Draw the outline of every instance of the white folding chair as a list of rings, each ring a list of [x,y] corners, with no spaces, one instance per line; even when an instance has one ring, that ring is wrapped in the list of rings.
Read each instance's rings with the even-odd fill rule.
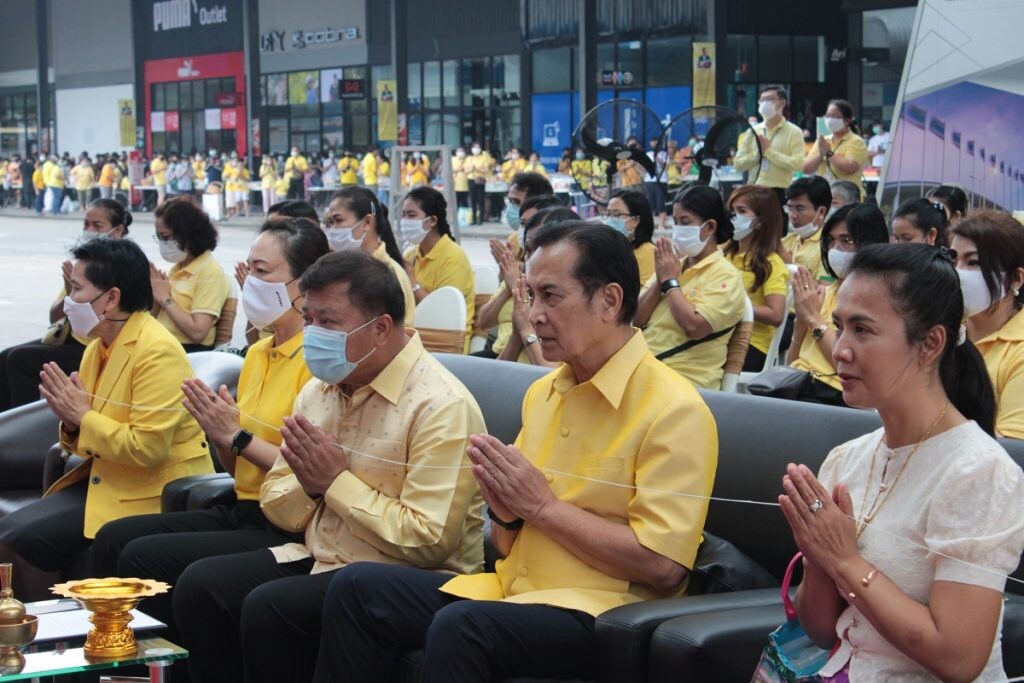
[[[453,286],[444,286],[432,292],[419,303],[416,308],[415,327],[426,350],[435,352],[464,353],[466,321],[466,305],[464,295]]]
[[[473,264],[475,287],[475,311],[479,312],[482,305],[486,304],[497,291],[499,286],[499,269],[493,264]],[[475,353],[484,349],[490,330],[479,329],[474,322],[473,335],[470,340],[469,353]]]
[[[745,305],[743,314],[741,319],[732,332],[728,345],[727,357],[724,366],[724,373],[720,389],[725,392],[738,392],[738,383],[748,348],[754,321],[753,306],[748,296],[744,298]]]
[[[780,344],[786,327],[785,316],[782,324],[777,327],[773,335],[766,354],[766,360],[762,369],[755,372],[741,372],[739,379],[739,385],[744,386],[752,379],[762,372],[772,368],[777,364]],[[794,264],[787,264],[790,276],[788,283],[784,310],[786,316],[792,308],[793,304],[793,277],[798,267]]]

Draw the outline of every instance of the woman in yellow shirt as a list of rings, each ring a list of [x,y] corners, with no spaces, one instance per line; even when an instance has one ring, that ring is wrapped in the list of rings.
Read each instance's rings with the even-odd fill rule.
[[[812,273],[803,266],[799,267],[793,279],[794,307],[796,314],[793,336],[787,359],[791,367],[811,373],[810,388],[800,397],[802,401],[844,406],[841,387],[833,360],[833,349],[837,336],[832,320],[839,289],[847,275],[857,250],[866,245],[888,243],[889,235],[883,214],[875,205],[854,203],[839,208],[825,223],[821,239],[822,265],[833,282],[828,285],[818,282]]]
[[[846,180],[855,184],[863,196],[862,173],[869,156],[866,144],[861,137],[849,102],[839,99],[830,101],[825,116],[826,124],[831,134],[827,136],[819,136],[816,143],[804,160],[803,169],[804,174],[815,174],[825,177],[830,183],[835,180]]]
[[[957,267],[964,297],[967,335],[983,357],[995,390],[998,406],[996,421],[996,435],[1006,438],[1024,439],[1024,294],[1024,229],[1009,213],[991,210],[976,210],[952,228],[952,249],[957,253]]]
[[[463,250],[452,238],[451,230],[447,220],[447,202],[441,193],[429,187],[421,187],[409,191],[402,203],[400,226],[400,238],[412,247],[405,253],[406,269],[417,304],[430,293],[444,286],[453,286],[461,292],[465,300],[467,315],[465,349],[467,350],[472,331],[475,309],[475,287],[474,274],[468,258]]]
[[[365,252],[388,264],[396,275],[405,297],[405,324],[411,328],[414,323],[416,301],[406,269],[406,264],[389,221],[387,207],[379,201],[371,189],[357,186],[349,186],[335,192],[324,214],[322,224],[331,250],[361,249]]]
[[[728,207],[732,214],[730,218],[734,228],[733,238],[724,252],[741,273],[753,307],[755,322],[743,371],[759,372],[763,369],[776,327],[784,323],[786,315],[786,298],[789,279],[789,271],[780,255],[782,226],[780,205],[776,193],[769,187],[747,185],[736,189],[729,198]]]
[[[79,205],[83,211],[89,203],[95,177],[95,173],[92,165],[88,158],[83,155],[76,166],[72,168],[70,173],[74,183]]]
[[[168,166],[164,153],[157,153],[151,162],[149,170],[152,176],[153,182],[157,192],[157,207],[163,204],[165,200],[167,188],[167,181],[166,174]]]
[[[546,168],[540,161],[539,154],[536,152],[531,152],[527,163],[524,168],[524,172],[532,172],[547,177],[548,175]]]
[[[218,240],[217,232],[206,213],[192,202],[188,197],[168,200],[155,211],[155,236],[162,258],[173,264],[168,274],[151,264],[155,304],[153,314],[190,351],[211,350],[216,336],[216,325],[230,290],[230,285],[226,275],[212,255]]]
[[[651,207],[645,194],[639,191],[619,189],[612,193],[604,214],[601,219],[603,223],[625,235],[630,240],[639,269],[641,286],[655,273],[655,247],[653,242],[654,222]]]
[[[657,245],[656,274],[650,278],[640,296],[634,325],[643,329],[648,346],[657,358],[697,386],[718,390],[721,385],[731,329],[743,318],[746,296],[742,275],[723,255],[718,245],[730,240],[732,229],[720,193],[713,188],[698,185],[689,188],[677,196],[673,205],[672,239],[660,238]]]
[[[235,478],[236,502],[201,510],[134,516],[103,525],[90,552],[95,576],[135,576],[168,582],[173,586],[189,563],[209,556],[267,548],[295,540],[268,521],[259,507],[259,491],[265,475],[279,455],[282,418],[292,414],[293,401],[311,376],[302,354],[304,321],[299,281],[306,270],[329,249],[323,232],[306,220],[285,218],[266,220],[251,247],[242,303],[250,322],[273,333],[249,348],[239,378],[236,402],[225,386],[209,387],[197,379],[187,379],[182,386],[185,407],[211,441],[222,467]],[[174,627],[170,592],[147,603],[148,613]]]

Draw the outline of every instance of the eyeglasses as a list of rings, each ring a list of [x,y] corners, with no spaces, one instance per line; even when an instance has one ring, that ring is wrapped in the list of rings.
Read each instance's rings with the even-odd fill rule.
[[[601,215],[604,217],[616,219],[630,219],[636,216],[618,212],[606,212]]]
[[[760,103],[766,103],[770,102],[773,103],[777,103],[780,101],[778,97],[762,97],[757,101]]]
[[[854,239],[848,235],[843,235],[831,240],[836,244],[847,247],[856,246],[856,243]]]
[[[784,207],[787,213],[802,213],[808,211],[813,210],[813,207],[804,205],[794,205],[788,204]]]

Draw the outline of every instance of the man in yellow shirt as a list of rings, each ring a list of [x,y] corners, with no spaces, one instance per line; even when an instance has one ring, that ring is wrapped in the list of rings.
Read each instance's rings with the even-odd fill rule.
[[[459,146],[451,160],[455,192],[456,194],[456,204],[459,209],[468,208],[469,204],[469,186],[468,171],[469,163],[466,157],[466,153],[464,149]]]
[[[474,225],[481,225],[485,218],[486,184],[494,172],[494,161],[488,152],[482,150],[480,143],[473,143],[471,150],[471,155],[466,162],[467,175],[469,181],[470,203],[472,214],[472,221]]]
[[[291,156],[286,160],[284,168],[284,174],[289,182],[287,199],[304,199],[305,195],[304,176],[309,167],[308,161],[301,154],[297,146],[291,149]]]
[[[350,150],[346,150],[338,161],[337,166],[339,172],[340,182],[341,186],[353,186],[358,184],[358,172],[360,165]]]
[[[787,96],[782,86],[771,85],[761,90],[759,97],[759,113],[764,121],[754,127],[754,136],[747,132],[742,135],[738,145],[739,149],[733,163],[737,170],[749,172],[753,184],[774,188],[782,206],[785,201],[785,190],[791,183],[794,175],[801,167],[804,158],[803,135],[799,127],[785,119]],[[758,148],[761,152],[760,166],[755,169]]]
[[[271,522],[285,531],[304,534],[306,542],[201,560],[187,568],[174,590],[175,614],[183,640],[189,648],[193,679],[208,681],[248,680],[307,681],[311,679],[324,593],[335,571],[349,564],[369,561],[407,567],[423,567],[444,576],[479,571],[483,566],[482,500],[465,455],[469,435],[485,429],[480,409],[466,388],[424,349],[417,334],[404,326],[405,301],[398,280],[388,265],[358,249],[323,255],[302,277],[300,285],[306,322],[302,349],[313,379],[299,392],[292,417],[285,417],[280,454],[259,491],[261,510]]]
[[[79,208],[84,211],[90,200],[91,196],[92,188],[95,178],[95,173],[91,162],[87,156],[82,155],[77,164],[71,169],[71,175],[76,191]]]
[[[360,169],[362,176],[362,184],[375,192],[378,184],[377,161],[377,148],[374,147],[364,155],[360,162]]]
[[[101,168],[98,185],[101,198],[111,198],[113,194],[113,190],[116,180],[116,168],[112,158],[108,157],[104,161]]]
[[[786,191],[786,202],[784,207],[788,217],[788,234],[782,238],[781,256],[786,263],[802,266],[809,271],[816,281],[831,281],[822,264],[821,246],[822,228],[832,204],[832,194],[828,182],[819,176],[805,176],[794,181]]]
[[[526,161],[521,158],[521,153],[518,147],[514,147],[509,150],[506,160],[502,163],[501,170],[501,177],[506,183],[511,182],[513,176],[524,171],[526,166]]]
[[[166,175],[168,166],[166,159],[163,153],[157,153],[155,157],[150,163],[150,171],[157,194],[157,208],[165,201],[167,189],[167,179]]]
[[[46,201],[52,213],[56,215],[60,213],[64,195],[65,179],[64,171],[58,158],[55,154],[50,156],[49,160],[43,165],[43,180],[46,190]]]
[[[563,365],[529,387],[522,407],[523,428],[513,446],[484,434],[472,436],[469,454],[492,521],[491,536],[501,557],[493,573],[455,576],[383,565],[353,565],[336,574],[327,593],[315,681],[364,681],[391,669],[404,650],[424,646],[424,667],[435,680],[486,681],[513,678],[593,678],[598,644],[593,631],[596,616],[613,607],[643,600],[684,595],[702,533],[717,462],[718,441],[714,418],[691,384],[656,360],[631,324],[639,292],[638,268],[627,239],[615,231],[579,222],[545,225],[531,238],[535,247],[526,272],[537,336],[526,343],[540,344],[545,359]]]

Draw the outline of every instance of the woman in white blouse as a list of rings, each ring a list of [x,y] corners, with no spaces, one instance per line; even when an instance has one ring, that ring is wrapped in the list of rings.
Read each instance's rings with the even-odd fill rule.
[[[1007,576],[1016,569],[1024,544],[1024,474],[993,438],[996,401],[983,361],[960,325],[964,315],[957,274],[947,251],[921,244],[868,246],[859,250],[839,295],[834,315],[837,332],[833,355],[847,405],[877,410],[884,428],[835,448],[823,464],[817,478],[804,466],[789,465],[779,502],[804,558],[804,578],[796,596],[800,623],[818,646],[835,651],[819,674],[828,681],[959,680],[1004,681],[1000,642],[1002,595]]]

